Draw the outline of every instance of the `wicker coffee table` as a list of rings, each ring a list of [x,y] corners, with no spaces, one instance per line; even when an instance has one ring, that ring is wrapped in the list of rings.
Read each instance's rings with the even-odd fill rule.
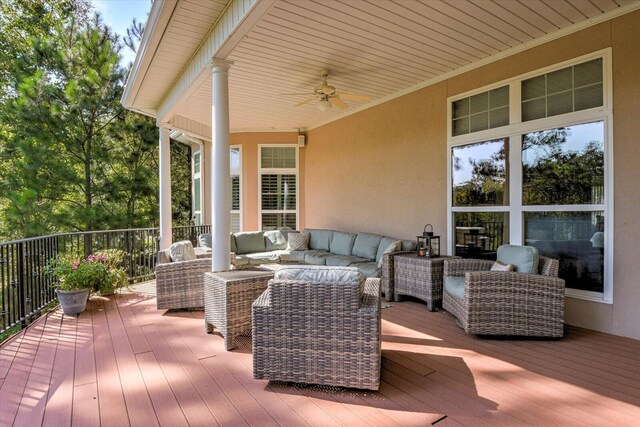
[[[251,305],[263,292],[267,288],[268,282],[274,275],[273,271],[258,269],[244,269],[210,273],[205,273],[204,282],[205,326],[206,333],[212,333],[215,327],[223,336],[226,351],[236,347],[234,340],[239,336],[251,334]]]
[[[416,253],[398,255],[394,257],[394,301],[401,301],[401,296],[406,295],[410,296],[426,301],[429,311],[436,311],[436,304],[440,305],[442,301],[443,283],[443,268],[445,259],[457,258],[458,257],[441,256],[436,258],[418,257]]]

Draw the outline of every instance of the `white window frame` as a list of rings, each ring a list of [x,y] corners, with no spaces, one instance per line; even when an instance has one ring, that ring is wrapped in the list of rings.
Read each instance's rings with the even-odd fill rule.
[[[202,225],[202,210],[204,201],[203,197],[204,193],[202,177],[203,163],[202,148],[202,144],[198,143],[198,148],[192,152],[192,217],[196,223],[195,219],[199,214],[200,221],[194,225]],[[200,192],[199,196],[200,204],[200,210],[196,211],[196,203],[195,183],[198,178],[200,181]],[[196,173],[195,170],[195,160],[197,154],[200,158],[200,171]]]
[[[243,158],[242,145],[231,145],[229,150],[236,149],[239,151],[240,161],[240,165],[238,169],[230,169],[230,176],[237,175],[239,176],[239,198],[240,210],[231,210],[230,213],[233,214],[237,213],[239,216],[239,227],[240,231],[244,231],[243,224],[243,215],[242,213],[244,204],[243,203],[243,189],[242,185],[243,181],[243,173],[242,175],[243,167]]]
[[[597,292],[567,288],[565,296],[608,304],[613,304],[614,194],[613,126],[612,48],[608,48],[540,69],[447,98],[447,224],[448,250],[451,255],[455,249],[455,234],[453,216],[455,212],[509,212],[510,244],[524,244],[524,212],[581,211],[604,211],[605,219],[605,244],[603,292]],[[522,135],[531,132],[592,122],[603,121],[604,125],[605,150],[605,195],[604,204],[539,206],[522,206]],[[603,106],[524,122],[521,121],[521,84],[523,80],[598,58],[603,59]],[[509,155],[509,204],[504,206],[452,207],[453,178],[451,168],[451,151],[453,147],[494,140],[508,137],[510,146]],[[509,112],[510,121],[509,125],[452,137],[452,105],[454,101],[506,85],[509,84]]]
[[[263,213],[262,204],[262,175],[271,175],[275,174],[282,175],[296,175],[296,207],[295,211],[296,217],[296,229],[299,229],[300,214],[299,216],[300,187],[299,164],[299,147],[295,144],[289,144],[284,143],[280,144],[258,144],[258,225],[258,229],[262,231],[262,217]],[[286,147],[295,149],[295,156],[296,168],[262,168],[261,153],[263,147]],[[265,210],[266,213],[291,213],[293,210]]]

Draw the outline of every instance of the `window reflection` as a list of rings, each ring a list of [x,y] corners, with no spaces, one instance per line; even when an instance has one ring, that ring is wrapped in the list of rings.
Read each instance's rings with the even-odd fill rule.
[[[508,204],[507,173],[507,164],[505,160],[508,156],[508,138],[455,147],[452,150],[453,205],[454,206],[479,206],[502,205]]]
[[[603,292],[604,274],[604,211],[594,211],[592,212],[525,212],[525,228],[526,244],[538,248],[541,255],[561,260],[559,276],[564,279],[568,288],[572,288],[597,292]]]
[[[496,253],[497,249],[500,245],[509,243],[509,218],[507,212],[456,212],[454,215],[455,239],[455,255],[469,258],[496,259]]]

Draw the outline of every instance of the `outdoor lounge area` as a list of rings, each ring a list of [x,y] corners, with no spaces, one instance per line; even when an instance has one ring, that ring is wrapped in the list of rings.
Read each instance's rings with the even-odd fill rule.
[[[86,312],[76,318],[62,315],[58,309],[3,345],[0,351],[0,425],[79,425],[277,425],[451,425],[635,425],[640,415],[639,369],[640,347],[638,341],[569,326],[562,341],[476,339],[456,326],[451,315],[444,311],[429,312],[422,302],[407,301],[382,309],[382,372],[380,389],[376,392],[337,388],[297,385],[252,379],[251,339],[247,339],[235,350],[226,352],[220,335],[204,335],[202,311],[167,312],[156,309],[153,282],[145,282],[132,292],[90,301]]]
[[[0,426],[246,425],[341,426],[487,425],[629,426],[640,425],[640,265],[638,258],[640,195],[637,160],[640,156],[640,0],[154,0],[140,32],[136,55],[115,102],[123,115],[134,114],[146,121],[153,146],[140,144],[133,158],[146,157],[153,170],[119,164],[111,168],[132,180],[103,180],[100,216],[92,212],[89,198],[76,212],[50,210],[60,221],[88,217],[87,228],[117,218],[123,229],[68,232],[32,231],[0,245],[0,337],[11,337],[0,343]],[[13,222],[47,216],[34,189],[12,198],[29,209],[0,208]],[[135,145],[125,133],[145,127],[125,120],[109,132],[109,146],[101,147],[115,162],[118,143]],[[138,200],[133,183],[153,183],[153,198]],[[126,193],[126,213],[109,204]],[[64,301],[66,291],[75,295],[71,309]],[[81,93],[71,84],[60,94]]]

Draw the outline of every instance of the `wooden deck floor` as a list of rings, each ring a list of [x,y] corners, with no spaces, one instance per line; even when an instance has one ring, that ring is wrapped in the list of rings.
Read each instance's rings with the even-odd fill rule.
[[[154,296],[131,293],[89,303],[88,310],[76,319],[54,311],[0,348],[0,426],[88,426],[223,425],[236,426],[305,425],[384,426],[436,424],[440,426],[525,425],[640,425],[640,342],[572,327],[562,341],[507,340],[481,339],[467,336],[444,310],[430,314],[423,303],[405,302],[383,309],[383,383],[378,393],[315,387],[298,387],[253,380],[250,348],[225,352],[221,336],[204,334],[203,312],[166,312],[156,310]]]

